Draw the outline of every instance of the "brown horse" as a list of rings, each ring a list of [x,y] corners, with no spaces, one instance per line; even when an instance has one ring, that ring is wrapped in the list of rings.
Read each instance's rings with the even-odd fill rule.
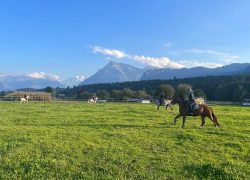
[[[218,128],[220,126],[218,122],[217,118],[214,113],[211,107],[210,107],[205,104],[199,104],[199,108],[195,110],[194,110],[192,115],[190,115],[187,105],[187,102],[181,98],[179,97],[174,97],[173,101],[172,99],[172,104],[178,104],[179,106],[179,115],[176,116],[173,123],[176,124],[177,118],[182,117],[183,117],[182,129],[183,127],[184,129],[185,125],[186,116],[201,116],[201,120],[202,122],[200,126],[202,127],[205,123],[205,117],[209,117],[213,122],[216,127]]]

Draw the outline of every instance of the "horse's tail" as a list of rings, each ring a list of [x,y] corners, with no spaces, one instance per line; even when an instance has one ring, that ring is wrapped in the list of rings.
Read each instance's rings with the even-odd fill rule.
[[[219,125],[217,118],[212,109],[211,108],[212,114],[212,116],[213,120],[216,125],[216,126],[220,127],[220,123]]]

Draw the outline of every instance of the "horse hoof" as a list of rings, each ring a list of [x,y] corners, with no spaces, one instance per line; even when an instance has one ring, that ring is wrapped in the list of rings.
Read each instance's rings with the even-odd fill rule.
[[[219,129],[219,126],[216,125],[216,128]]]
[[[181,128],[185,128],[186,127],[182,125]]]

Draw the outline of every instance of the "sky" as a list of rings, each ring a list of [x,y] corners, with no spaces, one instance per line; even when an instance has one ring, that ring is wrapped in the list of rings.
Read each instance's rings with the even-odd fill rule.
[[[64,79],[77,75],[90,76],[111,61],[121,62],[139,67],[152,66],[159,68],[176,68],[202,66],[212,68],[232,63],[250,62],[250,0],[244,0],[153,0],[75,0],[11,0],[9,1],[1,1],[0,6],[0,74],[18,75],[22,74],[43,75],[50,74]]]

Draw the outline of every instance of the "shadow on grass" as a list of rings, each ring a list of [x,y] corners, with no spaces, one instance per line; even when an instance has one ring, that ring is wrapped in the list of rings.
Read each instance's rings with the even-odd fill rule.
[[[185,143],[191,141],[193,141],[197,138],[193,135],[188,133],[179,132],[175,132],[177,133],[173,134],[173,138],[175,139],[175,143],[178,145],[181,145]]]
[[[220,166],[216,166],[211,164],[204,164],[200,165],[194,164],[190,164],[192,165],[185,165],[183,168],[184,173],[188,178],[207,179],[223,179],[221,180],[228,179],[235,179],[234,174],[233,176],[232,172],[227,172],[226,169],[227,166],[231,166],[228,164],[221,164]]]
[[[74,123],[56,123],[54,124],[24,124],[22,125],[29,126],[46,127],[87,127],[96,129],[113,128],[117,128],[136,129],[141,129],[158,128],[174,128],[169,126],[163,125],[142,125],[124,124],[104,124],[106,123],[100,124],[92,124]]]
[[[229,133],[218,131],[208,131],[207,134],[215,135],[224,136],[228,136],[229,134]]]

